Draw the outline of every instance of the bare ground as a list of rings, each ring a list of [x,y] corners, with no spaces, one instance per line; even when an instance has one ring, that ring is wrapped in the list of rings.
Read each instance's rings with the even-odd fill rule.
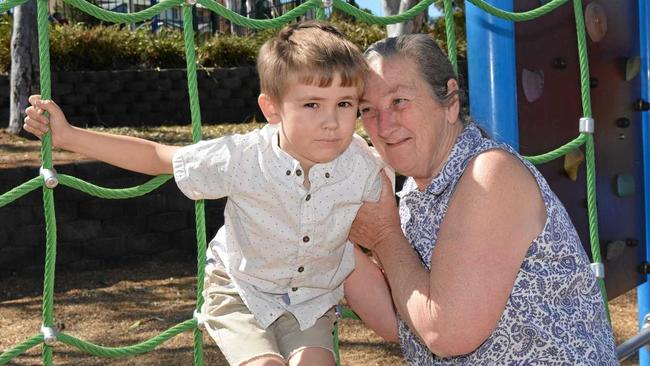
[[[195,301],[195,266],[186,262],[151,262],[141,264],[73,273],[63,268],[57,268],[54,304],[55,321],[58,329],[77,337],[100,345],[118,347],[142,342],[191,317]],[[39,333],[42,309],[42,273],[0,278],[0,353]],[[60,344],[54,349],[54,364],[59,365],[192,365],[192,339],[191,332],[185,332],[171,339],[149,353],[129,358],[111,359],[92,357],[76,349]],[[388,365],[403,365],[398,346],[384,342],[356,320],[340,320],[341,364],[357,366]],[[40,143],[11,135],[0,130],[0,168],[24,165],[40,165],[38,154]],[[637,333],[636,291],[630,292],[609,302],[612,320],[617,345]],[[169,127],[133,133],[174,144],[187,142],[188,127]],[[204,360],[206,365],[227,365],[210,338],[205,336]],[[41,347],[35,347],[9,363],[9,365],[41,365]],[[79,155],[55,150],[54,159],[56,164],[85,159]],[[207,128],[206,136],[222,134],[224,130]],[[638,360],[624,361],[623,365],[638,365]],[[260,125],[251,124],[249,128]]]

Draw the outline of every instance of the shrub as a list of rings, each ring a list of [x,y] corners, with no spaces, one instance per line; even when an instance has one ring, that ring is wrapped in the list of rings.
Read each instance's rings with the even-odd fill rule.
[[[227,36],[220,35],[214,37],[201,46],[198,51],[198,55],[199,63],[205,67],[210,67],[223,66],[228,67],[250,65],[255,64],[256,56],[260,46],[260,40],[255,37],[249,37]]]

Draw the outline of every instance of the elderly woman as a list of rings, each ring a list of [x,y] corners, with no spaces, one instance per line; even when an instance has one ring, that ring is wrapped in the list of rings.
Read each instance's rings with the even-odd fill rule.
[[[364,126],[378,152],[398,172],[409,177],[400,193],[399,213],[386,179],[380,203],[365,203],[358,215],[350,235],[353,241],[371,250],[379,261],[390,286],[397,316],[384,310],[381,298],[367,299],[372,281],[381,281],[370,261],[361,261],[346,290],[347,300],[368,324],[387,339],[399,338],[407,362],[412,365],[516,365],[520,364],[571,365],[617,365],[614,342],[597,282],[574,227],[561,203],[538,171],[510,147],[486,138],[475,124],[461,115],[461,93],[453,68],[436,44],[427,35],[408,35],[381,41],[371,46],[365,54],[371,70],[360,105]]]

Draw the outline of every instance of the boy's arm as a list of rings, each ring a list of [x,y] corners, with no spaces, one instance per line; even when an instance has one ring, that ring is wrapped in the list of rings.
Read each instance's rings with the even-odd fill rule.
[[[31,106],[26,109],[24,129],[40,138],[49,131],[51,132],[52,142],[55,147],[82,154],[95,159],[129,170],[151,175],[172,174],[172,156],[180,147],[165,145],[143,139],[91,131],[71,126],[68,122],[59,106],[51,100],[42,100],[40,95],[32,95],[29,99]],[[45,116],[45,112],[49,112],[49,118]]]

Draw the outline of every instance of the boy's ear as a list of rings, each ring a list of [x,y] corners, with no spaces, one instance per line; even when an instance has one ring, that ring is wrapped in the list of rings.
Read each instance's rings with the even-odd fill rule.
[[[258,98],[258,104],[268,123],[275,124],[280,122],[281,120],[278,108],[269,95],[265,94],[260,94]]]

